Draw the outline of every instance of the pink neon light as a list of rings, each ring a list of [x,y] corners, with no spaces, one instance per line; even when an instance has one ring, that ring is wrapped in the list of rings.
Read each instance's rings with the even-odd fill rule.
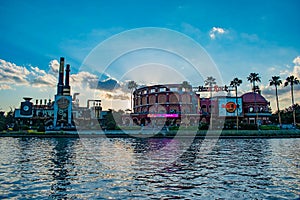
[[[147,117],[152,118],[158,117],[157,118],[159,117],[166,118],[176,118],[180,115],[176,114],[148,114]]]

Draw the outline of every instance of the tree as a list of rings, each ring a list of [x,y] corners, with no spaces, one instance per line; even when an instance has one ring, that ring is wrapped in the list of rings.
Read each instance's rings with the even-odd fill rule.
[[[208,78],[204,81],[206,86],[209,86],[210,96],[210,100],[211,104],[210,111],[211,115],[213,113],[212,110],[213,107],[212,102],[212,94],[213,86],[216,85],[216,79],[214,77],[210,76],[211,77],[206,77]],[[212,122],[212,117],[210,117],[210,124],[212,128],[212,124],[213,120]]]
[[[279,87],[282,83],[282,82],[279,76],[272,76],[272,79],[268,80],[270,81],[270,86],[273,86],[274,84],[275,88],[276,101],[278,116],[280,126],[280,128],[282,124],[281,120],[280,111],[279,105],[278,94],[278,85]]]
[[[235,88],[236,100],[236,105],[238,105],[237,91],[238,85],[239,87],[242,83],[242,80],[238,79],[239,78],[235,78],[230,82],[230,86],[234,87]],[[239,123],[238,116],[238,112],[239,108],[237,106],[236,111],[236,116],[237,114],[236,119],[237,131],[238,129],[238,125],[239,127],[238,121]]]
[[[288,86],[289,84],[291,87],[291,95],[292,99],[293,115],[293,122],[295,126],[296,124],[295,110],[294,107],[294,92],[293,94],[294,85],[298,85],[299,83],[299,79],[298,81],[297,77],[295,77],[292,75],[288,77],[287,76],[285,83],[284,82],[284,87]]]
[[[180,87],[182,88],[180,89],[184,88],[186,90],[184,91],[189,91],[193,88],[192,87],[188,82],[189,81],[183,81]]]
[[[254,93],[256,91],[255,82],[261,82],[261,79],[258,73],[250,73],[250,74],[247,78],[248,81],[253,84],[252,90],[253,90]]]
[[[131,92],[131,109],[133,112],[133,101],[132,103],[133,95],[133,90],[137,88],[138,86],[136,82],[134,81],[129,81],[127,86],[128,88]]]
[[[258,73],[250,73],[250,74],[247,78],[248,81],[253,84],[252,90],[253,90],[255,102],[256,119],[257,129],[258,127],[258,112],[256,100],[256,95],[257,87],[255,86],[255,82],[261,82],[261,79]]]
[[[210,76],[211,77],[207,77],[207,79],[203,82],[205,82],[205,86],[209,86],[210,90],[210,99],[212,96],[212,89],[215,84],[216,86],[216,79],[214,77]]]
[[[0,111],[0,131],[6,130],[7,126],[6,128],[6,119],[4,115],[4,112]]]

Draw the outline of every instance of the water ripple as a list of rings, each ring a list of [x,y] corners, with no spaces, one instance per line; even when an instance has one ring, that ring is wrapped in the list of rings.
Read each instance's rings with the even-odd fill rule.
[[[199,149],[203,140],[195,140],[188,150],[177,148],[179,142],[159,139],[130,139],[84,138],[80,139],[60,138],[0,138],[0,198],[19,199],[130,199],[277,199],[296,199],[300,197],[300,139],[284,139],[220,140],[209,154],[202,154]],[[178,154],[178,159],[171,163],[167,162],[169,157]],[[155,155],[156,150],[169,146],[165,151],[159,151],[159,155]]]

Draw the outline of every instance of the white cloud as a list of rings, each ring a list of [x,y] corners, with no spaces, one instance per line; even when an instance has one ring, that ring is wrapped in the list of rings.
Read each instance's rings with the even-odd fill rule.
[[[287,69],[281,70],[278,75],[280,76],[282,81],[282,85],[278,86],[278,93],[280,105],[280,109],[288,108],[291,104],[291,94],[290,87],[284,87],[284,83],[286,78],[289,76],[293,75],[299,79],[300,77],[300,55],[293,60],[294,66],[288,66]],[[276,108],[275,93],[275,87],[273,86],[269,86],[269,81],[265,86],[263,85],[260,86],[263,95],[271,102],[271,106],[273,111],[276,111],[277,107]],[[294,88],[294,95],[295,103],[300,103],[296,100],[300,98],[300,94],[299,89],[300,91],[300,85],[295,85]],[[269,71],[272,72],[273,75],[274,73],[273,69]],[[274,68],[270,68],[268,69],[272,69]]]
[[[299,66],[300,64],[300,56],[297,56],[293,61],[294,64]]]
[[[98,76],[85,71],[83,71],[76,74],[71,74],[70,77],[70,85],[73,87],[77,87],[79,89],[88,88],[92,88],[90,87],[96,85],[99,78],[98,77]]]
[[[7,89],[5,90],[14,89],[16,85],[17,86],[30,86],[38,88],[43,87],[52,87],[57,84],[56,83],[57,79],[56,76],[43,70],[38,67],[28,66],[27,67],[23,66],[17,66],[16,64],[0,59],[0,84],[2,85],[1,90]]]
[[[209,35],[212,40],[217,39],[215,38],[219,35],[222,35],[228,32],[228,31],[222,28],[218,27],[214,27],[210,30]]]
[[[52,60],[51,62],[50,60],[49,67],[49,73],[57,75],[58,73],[60,64],[59,64],[58,60]]]
[[[14,84],[18,85],[22,84],[27,84],[29,83],[27,79],[26,78],[30,73],[30,72],[26,67],[18,66],[13,63],[8,62],[4,60],[0,59],[0,83],[10,84]]]
[[[283,78],[285,78],[292,75],[298,78],[299,80],[300,76],[300,56],[297,56],[293,61],[294,65],[293,67],[289,67],[289,69],[281,70],[280,72],[280,76]]]
[[[12,89],[10,85],[6,84],[0,84],[0,90],[8,90]]]

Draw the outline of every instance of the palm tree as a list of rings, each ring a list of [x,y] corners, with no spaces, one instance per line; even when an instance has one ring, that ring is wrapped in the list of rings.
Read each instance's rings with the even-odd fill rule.
[[[294,85],[298,85],[299,83],[299,79],[298,81],[297,77],[295,77],[292,75],[288,77],[287,77],[285,82],[284,85],[285,87],[289,85],[291,86],[291,94],[292,100],[293,116],[293,120],[295,126],[296,124],[295,110],[294,107],[294,95],[293,90]]]
[[[189,81],[183,81],[180,87],[180,88],[184,88],[186,92],[188,90],[189,92],[192,88],[192,86],[187,82]]]
[[[256,86],[255,88],[255,82],[261,82],[261,78],[260,78],[258,73],[250,73],[250,74],[247,78],[248,82],[249,80],[251,84],[252,82],[253,86],[252,88],[253,92],[257,91],[255,90]]]
[[[248,81],[253,84],[252,90],[253,90],[255,102],[256,120],[257,127],[258,129],[258,114],[256,99],[256,91],[257,91],[256,89],[255,82],[261,82],[261,79],[258,73],[250,73],[250,74],[247,78]]]
[[[236,105],[238,105],[237,91],[238,85],[239,87],[242,83],[242,80],[238,79],[239,78],[235,78],[230,82],[230,86],[234,87],[235,88],[236,100]],[[238,122],[239,122],[238,117],[238,112],[239,108],[237,106],[236,113],[236,119],[237,129],[238,131],[238,125],[239,127]]]
[[[215,84],[216,86],[216,79],[214,77],[210,76],[211,77],[207,77],[207,79],[203,82],[205,82],[205,86],[209,86],[210,90],[210,99],[212,96],[212,89]]]
[[[129,90],[130,88],[131,92],[131,110],[133,110],[133,104],[132,100],[133,98],[133,90],[137,88],[138,86],[136,82],[134,81],[129,81],[127,86]]]
[[[211,77],[206,77],[208,78],[204,81],[206,86],[209,86],[210,96],[210,111],[211,115],[213,113],[212,110],[213,106],[212,105],[212,90],[214,85],[216,85],[216,79],[214,77],[210,76]],[[212,128],[212,117],[210,117],[210,122]]]
[[[279,76],[272,76],[272,79],[268,80],[270,81],[270,86],[273,86],[274,84],[275,88],[276,101],[277,107],[278,117],[280,126],[280,128],[282,124],[281,119],[279,106],[278,93],[278,85],[279,87],[282,83],[282,82]]]

